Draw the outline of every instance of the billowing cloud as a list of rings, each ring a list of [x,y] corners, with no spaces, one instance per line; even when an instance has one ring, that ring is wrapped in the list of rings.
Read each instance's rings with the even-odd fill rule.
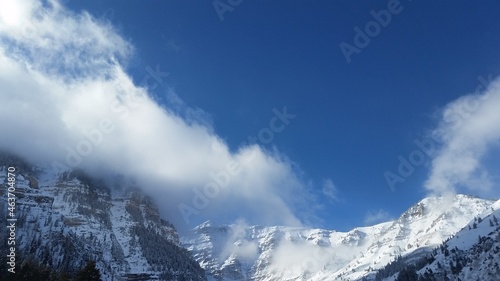
[[[109,23],[97,20],[87,13],[76,13],[69,11],[55,0],[43,1],[0,1],[0,115],[0,150],[12,152],[25,158],[57,169],[82,168],[93,174],[115,174],[128,175],[157,200],[163,213],[178,226],[189,225],[209,218],[227,220],[246,214],[250,223],[300,225],[300,211],[291,208],[292,203],[309,197],[293,163],[276,151],[265,151],[258,144],[242,146],[237,151],[230,151],[225,142],[213,132],[203,111],[186,107],[174,92],[166,93],[174,107],[156,102],[151,96],[150,90],[162,82],[162,73],[154,67],[145,72],[144,84],[136,85],[126,71],[126,63],[134,51],[133,47],[117,33]],[[274,118],[274,125],[289,125],[280,108],[273,113],[270,108],[270,118]],[[176,107],[187,108],[183,114]]]
[[[240,261],[253,261],[257,259],[259,254],[259,248],[258,241],[253,240],[251,236],[253,234],[247,232],[249,228],[248,224],[244,220],[240,219],[230,228],[230,232],[227,238],[220,254],[219,259],[222,262],[233,255]]]
[[[440,124],[433,133],[433,138],[441,146],[433,156],[432,165],[429,177],[425,184],[426,188],[435,193],[442,194],[451,193],[465,189],[471,191],[487,194],[494,191],[495,181],[491,174],[491,169],[499,166],[498,157],[487,157],[491,155],[497,155],[500,142],[500,78],[487,82],[485,78],[479,77],[480,83],[475,93],[464,96],[450,103],[443,109]]]
[[[270,263],[265,270],[275,273],[281,274],[282,280],[301,280],[300,277],[304,277],[308,280],[314,280],[313,276],[318,274],[326,267],[336,270],[339,270],[342,266],[346,264],[355,257],[355,252],[352,247],[340,244],[336,245],[329,244],[328,239],[324,240],[325,244],[312,240],[306,240],[298,239],[291,234],[281,241],[273,252]]]

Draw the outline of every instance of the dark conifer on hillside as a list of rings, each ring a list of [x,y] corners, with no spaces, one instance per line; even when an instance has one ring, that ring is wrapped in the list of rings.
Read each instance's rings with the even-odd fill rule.
[[[76,278],[76,281],[102,281],[100,275],[100,270],[96,268],[96,264],[95,261],[90,260],[87,264],[78,274]]]

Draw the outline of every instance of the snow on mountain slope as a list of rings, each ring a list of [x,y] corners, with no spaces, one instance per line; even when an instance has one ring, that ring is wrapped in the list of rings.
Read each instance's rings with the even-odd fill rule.
[[[7,218],[6,189],[7,165],[16,166],[16,207],[15,212],[17,220],[16,243],[18,257],[31,258],[56,270],[63,270],[67,272],[74,272],[82,268],[88,260],[95,260],[104,280],[171,280],[175,277],[183,277],[187,280],[206,280],[203,271],[186,250],[181,247],[177,232],[171,224],[161,219],[157,209],[151,200],[130,184],[118,180],[113,183],[115,187],[111,188],[102,181],[91,178],[81,172],[71,171],[60,173],[47,169],[37,168],[14,157],[0,155],[0,217]],[[0,241],[6,241],[7,231],[0,231]],[[6,246],[3,242],[1,248]]]
[[[342,272],[338,272],[334,275],[320,275],[319,279],[312,280],[321,280],[326,277],[348,276],[350,280],[355,280],[364,276],[368,273],[385,265],[393,260],[396,256],[401,255],[403,256],[418,250],[419,255],[424,255],[430,251],[444,240],[453,235],[465,225],[473,218],[483,212],[495,202],[464,195],[457,195],[453,197],[432,197],[426,198],[421,201],[402,214],[385,232],[381,234],[376,243],[371,245],[366,253],[355,261],[351,262]]]
[[[417,271],[417,274],[428,277],[432,276],[438,280],[500,280],[500,199],[482,214],[473,220],[450,240],[443,244],[433,257],[434,261],[430,264]]]
[[[368,275],[373,276],[375,270],[382,267],[400,255],[405,255],[416,251],[425,254],[454,234],[476,216],[486,211],[495,202],[462,195],[446,198],[426,198],[403,213],[399,219],[373,226],[356,228],[348,232],[339,232],[331,230],[301,228],[248,226],[243,223],[223,226],[213,226],[208,222],[193,229],[192,234],[182,239],[185,246],[194,254],[195,258],[213,280],[309,280],[313,281],[328,280],[357,280]]]

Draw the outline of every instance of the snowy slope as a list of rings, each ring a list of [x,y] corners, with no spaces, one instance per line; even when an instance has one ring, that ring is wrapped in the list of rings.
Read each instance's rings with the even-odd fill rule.
[[[500,280],[500,199],[483,213],[472,221],[451,239],[442,245],[433,257],[435,260],[416,272],[423,276],[433,276],[438,280]]]
[[[332,230],[285,227],[271,227],[249,226],[242,224],[214,226],[207,222],[195,228],[190,236],[181,239],[185,246],[192,251],[196,259],[213,280],[358,280],[366,276],[373,278],[376,271],[400,255],[406,255],[410,253],[420,253],[416,256],[424,255],[453,235],[476,216],[486,211],[495,202],[463,195],[447,198],[426,198],[403,213],[399,219],[373,226],[356,228],[348,232],[339,232]]]
[[[0,217],[5,218],[7,209],[6,200],[6,164],[17,166],[16,194],[17,198],[15,214],[17,219],[16,245],[18,253],[24,258],[30,257],[52,268],[72,272],[81,269],[88,260],[95,260],[104,280],[158,280],[162,277],[169,281],[171,276],[184,276],[193,280],[205,280],[203,271],[186,250],[180,247],[178,235],[172,225],[161,219],[155,205],[136,188],[127,183],[118,181],[113,183],[117,186],[111,190],[104,182],[89,177],[78,171],[59,173],[49,169],[38,168],[13,157],[0,155],[0,195],[1,199]],[[1,231],[0,240],[5,241],[7,232]]]

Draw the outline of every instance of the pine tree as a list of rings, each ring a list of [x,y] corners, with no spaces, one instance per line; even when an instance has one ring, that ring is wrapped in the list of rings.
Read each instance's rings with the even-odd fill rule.
[[[69,273],[64,272],[60,274],[58,281],[70,281],[71,279],[69,275],[67,274]]]
[[[76,281],[102,281],[100,277],[100,273],[99,269],[96,268],[96,264],[95,261],[89,261],[87,265],[79,272],[76,278]]]
[[[416,273],[415,269],[410,266],[410,267],[403,269],[399,274],[396,280],[397,281],[418,281],[418,276]]]

